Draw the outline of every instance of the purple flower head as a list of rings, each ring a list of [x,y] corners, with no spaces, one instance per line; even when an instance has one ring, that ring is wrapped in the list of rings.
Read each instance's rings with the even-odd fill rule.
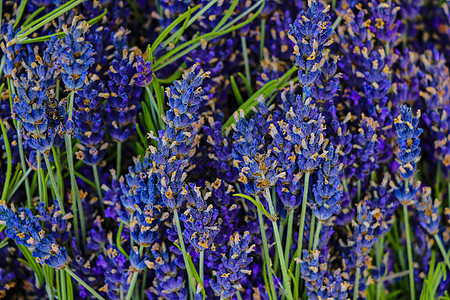
[[[203,128],[205,135],[206,142],[209,146],[208,151],[208,167],[216,171],[216,175],[219,179],[223,179],[232,182],[236,181],[239,172],[237,168],[233,166],[232,161],[233,161],[231,139],[229,135],[223,134],[222,129],[222,122],[218,121],[215,121],[213,117],[209,117],[206,124]]]
[[[247,269],[249,265],[254,259],[248,255],[253,251],[254,245],[250,247],[250,234],[246,231],[242,237],[237,233],[230,238],[229,253],[227,256],[224,252],[221,262],[216,271],[216,280],[210,279],[210,284],[216,296],[219,296],[225,299],[231,299],[236,293],[236,292],[242,288],[241,283],[245,276],[250,274],[252,272]]]
[[[379,238],[387,233],[390,229],[395,219],[394,215],[399,205],[399,203],[394,195],[393,191],[389,185],[391,180],[389,174],[385,174],[380,184],[376,184],[375,182],[371,182],[367,192],[365,200],[372,210],[379,209],[379,213],[375,216],[379,224],[380,224],[375,231],[375,235]]]
[[[284,175],[284,173],[279,173],[276,168],[277,162],[272,153],[271,149],[267,149],[266,140],[266,136],[270,127],[270,123],[263,114],[267,108],[260,97],[259,110],[255,116],[248,121],[244,118],[242,110],[240,120],[237,111],[235,114],[236,124],[232,126],[235,131],[233,135],[234,142],[232,154],[234,159],[234,165],[240,168],[239,179],[237,180],[243,184],[247,193],[252,195],[256,195],[260,193],[266,188],[275,185],[278,179]]]
[[[37,46],[34,50],[28,45],[26,53],[24,49],[26,59],[22,63],[23,68],[23,73],[19,75],[15,73],[13,78],[16,89],[17,95],[12,95],[14,100],[13,107],[16,118],[22,122],[22,135],[30,147],[41,152],[46,152],[50,150],[54,143],[57,135],[62,135],[65,129],[62,122],[65,115],[65,106],[63,102],[58,102],[55,96],[56,79],[60,73],[55,68],[55,62],[52,57],[52,42],[49,42],[42,58],[39,54]]]
[[[150,250],[153,259],[150,260],[150,267],[155,270],[155,279],[151,288],[151,293],[157,297],[164,297],[171,300],[182,299],[188,299],[188,292],[185,286],[185,281],[181,274],[181,270],[178,269],[175,263],[175,255],[168,249],[166,247],[164,243],[155,243]]]
[[[300,85],[307,86],[314,84],[321,74],[321,69],[328,54],[326,50],[332,43],[331,35],[333,31],[330,20],[331,18],[328,13],[330,6],[323,8],[322,4],[315,0],[310,0],[308,3],[308,10],[301,12],[289,31],[289,37],[294,44],[294,51],[296,67],[299,69],[298,74]]]
[[[339,162],[339,155],[337,150],[336,150],[331,146],[327,148],[325,161],[323,162],[321,167],[318,172],[318,178],[313,187],[314,202],[310,205],[314,214],[319,221],[326,221],[338,211],[340,210],[340,199],[343,194],[340,187],[341,181],[340,181],[342,166]]]
[[[97,264],[101,270],[105,277],[105,284],[99,291],[106,293],[109,299],[120,299],[120,289],[126,294],[130,286],[132,272],[128,270],[130,265],[125,256],[114,246],[109,246],[104,252],[98,256]]]
[[[44,228],[51,228],[51,233],[57,242],[57,243],[61,245],[65,243],[69,240],[71,223],[70,224],[68,220],[73,216],[71,214],[63,215],[58,203],[58,202],[51,206],[46,208],[44,202],[40,202],[36,208],[39,213],[39,216],[36,216],[43,222]]]
[[[380,145],[376,131],[379,126],[378,122],[373,119],[362,114],[361,118],[362,118],[358,129],[358,133],[354,133],[352,138],[353,150],[355,157],[355,161],[351,166],[354,176],[359,179],[364,179],[366,176],[379,167],[377,157]]]
[[[51,267],[57,269],[64,269],[68,263],[68,255],[66,249],[55,242],[56,241],[52,234],[47,234],[40,225],[38,220],[29,209],[20,208],[16,211],[14,207],[10,208],[3,202],[0,205],[0,224],[6,226],[6,233],[10,239],[14,239],[18,243],[28,248],[31,252],[33,257],[36,257],[37,262],[43,265],[47,264]]]
[[[145,61],[144,60],[144,56],[141,55],[137,56],[136,65],[136,69],[137,73],[135,75],[134,80],[135,84],[141,87],[145,87],[149,85],[151,82],[153,78],[153,73],[151,67],[151,62]]]
[[[134,246],[130,253],[130,261],[131,265],[135,270],[133,271],[139,271],[144,269],[148,267],[147,266],[151,265],[149,259],[149,257],[145,254],[146,255],[141,255],[138,249],[138,247]]]
[[[166,90],[170,109],[167,111],[167,115],[163,120],[167,125],[166,129],[159,132],[157,137],[153,137],[158,143],[158,149],[152,146],[148,147],[155,165],[155,172],[158,179],[157,184],[158,190],[161,194],[165,205],[171,209],[176,209],[183,203],[186,190],[183,186],[187,173],[194,167],[188,163],[196,152],[196,150],[199,140],[198,132],[200,128],[198,111],[201,104],[205,99],[201,85],[202,85],[203,79],[209,77],[209,72],[204,73],[198,69],[198,64],[196,64],[184,74],[182,80],[175,81],[173,85]]]
[[[292,55],[291,48],[291,43],[289,39],[288,33],[290,26],[293,22],[292,17],[292,11],[287,10],[285,11],[279,10],[275,10],[272,16],[267,20],[268,24],[266,25],[267,29],[267,36],[265,44],[265,49],[264,53],[266,53],[266,48],[268,54],[275,59],[275,58],[281,62],[286,61],[290,63]]]
[[[414,176],[416,169],[416,163],[419,158],[421,149],[419,136],[424,131],[418,126],[420,115],[420,109],[415,116],[412,116],[411,109],[404,104],[401,109],[401,113],[395,121],[395,125],[397,132],[398,142],[399,146],[398,151],[398,158],[401,165],[399,166],[400,176],[406,180],[411,178]]]
[[[319,250],[308,252],[307,250],[303,250],[303,259],[300,265],[301,273],[301,277],[305,280],[305,284],[308,290],[308,293],[315,293],[322,287],[324,278],[327,272],[327,264],[325,259],[320,256],[320,252]]]
[[[141,246],[148,247],[156,241],[159,236],[159,230],[161,222],[168,218],[169,214],[163,210],[163,207],[160,202],[161,201],[156,187],[156,177],[151,171],[150,163],[147,154],[141,162],[139,157],[134,159],[135,163],[135,167],[129,167],[129,173],[120,179],[120,199],[122,206],[128,212],[126,215],[119,208],[120,218],[128,218],[128,220],[124,220],[125,223],[129,223],[131,235],[136,242]],[[127,214],[133,212],[133,217],[130,223]]]
[[[354,229],[353,236],[351,242],[352,249],[353,251],[353,255],[356,259],[356,266],[361,268],[365,261],[365,260],[369,253],[377,238],[374,234],[375,231],[379,225],[376,219],[376,214],[380,213],[378,208],[371,210],[369,206],[366,202],[362,201],[357,205],[357,209],[356,220],[353,220],[352,223]]]
[[[108,145],[104,140],[106,126],[104,120],[105,107],[102,102],[107,96],[104,84],[97,75],[92,75],[85,78],[88,82],[84,88],[78,91],[75,97],[75,102],[77,109],[74,114],[75,134],[80,144],[78,145],[80,152],[76,154],[82,158],[84,162],[90,165],[97,165],[103,158],[106,152]]]
[[[185,229],[183,232],[184,237],[192,244],[197,252],[204,251],[212,246],[215,238],[220,230],[219,221],[217,218],[220,212],[212,206],[214,205],[207,205],[206,200],[210,197],[210,193],[201,194],[200,187],[195,186],[194,184],[190,184],[186,196],[188,204],[188,209],[181,215],[180,220],[185,224]]]
[[[327,252],[323,253],[319,251],[311,251],[309,254],[307,250],[304,250],[303,259],[300,264],[301,272],[301,276],[305,281],[308,299],[318,300],[323,299],[337,299],[342,300],[347,299],[347,292],[349,285],[342,277],[340,269],[334,271],[333,273],[328,270],[327,261]]]
[[[295,145],[295,150],[298,154],[297,163],[300,170],[304,172],[312,172],[319,167],[324,158],[324,154],[322,150],[324,142],[325,124],[324,118],[320,113],[312,99],[308,97],[304,103],[299,95],[297,96],[296,103],[286,114],[286,121],[289,125],[290,131],[287,138]]]
[[[135,131],[136,116],[140,106],[140,102],[141,88],[136,85],[135,78],[139,77],[137,69],[137,58],[143,55],[139,49],[129,53],[127,49],[123,50],[122,57],[113,61],[108,71],[109,78],[108,83],[109,97],[107,103],[106,110],[108,122],[108,130],[115,141],[122,142],[128,139]],[[141,82],[145,82],[145,78]]]
[[[162,9],[164,14],[167,18],[181,14],[187,11],[191,3],[191,0],[161,0],[160,3]]]
[[[428,110],[433,110],[441,106],[449,105],[450,93],[449,70],[447,66],[447,62],[444,54],[434,48],[426,51],[420,57],[421,66],[420,67],[419,74],[421,78],[420,87],[421,85],[420,95],[425,103]]]
[[[89,68],[94,64],[94,57],[93,59],[94,50],[91,44],[85,41],[85,37],[86,33],[89,29],[89,25],[84,21],[79,21],[79,17],[74,17],[70,28],[63,24],[63,30],[66,35],[63,39],[58,40],[58,47],[56,47],[56,53],[62,72],[62,78],[67,90],[72,91],[80,90],[85,86]],[[52,39],[57,40],[56,36]]]
[[[372,14],[371,20],[373,24],[369,27],[374,34],[377,39],[384,43],[394,43],[398,38],[397,32],[400,25],[402,21],[397,19],[397,13],[400,11],[401,7],[395,4],[390,2],[386,3],[378,0],[372,0],[368,4],[370,10]]]
[[[20,64],[21,61],[26,53],[24,52],[21,44],[14,44],[8,46],[8,43],[14,39],[14,30],[12,25],[8,25],[6,28],[6,33],[3,25],[2,32],[3,36],[5,37],[5,41],[0,44],[0,47],[3,52],[5,59],[5,64],[3,67],[3,71],[7,77],[11,78],[16,76],[17,68]]]
[[[422,191],[421,197],[421,201],[416,200],[416,207],[419,214],[419,221],[421,226],[426,230],[429,235],[433,236],[439,233],[440,222],[441,218],[439,212],[440,201],[438,199],[432,200],[431,192],[431,188],[425,186]]]
[[[397,176],[396,180],[396,184],[392,183],[392,186],[395,188],[394,193],[395,196],[402,205],[407,204],[405,205],[411,204],[414,200],[419,190],[420,184],[420,182],[416,182],[412,180],[408,180],[407,182],[402,178]]]

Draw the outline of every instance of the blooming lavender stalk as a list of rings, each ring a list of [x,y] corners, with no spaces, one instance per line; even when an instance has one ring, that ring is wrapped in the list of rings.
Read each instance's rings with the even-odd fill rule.
[[[339,202],[342,195],[340,184],[340,180],[342,165],[338,163],[339,157],[338,150],[336,150],[331,146],[327,148],[325,161],[323,163],[321,168],[318,172],[318,179],[315,185],[313,186],[314,202],[311,206],[312,211],[319,222],[317,226],[316,231],[313,248],[313,250],[316,250],[319,240],[320,231],[323,223],[331,217],[335,213],[340,210],[340,206]]]
[[[201,282],[203,285],[204,275],[204,255],[206,250],[212,247],[215,247],[213,242],[220,230],[217,218],[219,214],[218,210],[214,208],[212,204],[207,205],[206,201],[210,195],[209,193],[202,195],[200,188],[195,186],[194,184],[189,184],[189,190],[186,195],[188,202],[188,209],[181,215],[180,220],[185,224],[185,229],[183,232],[184,237],[194,246],[195,251],[200,253],[199,272]]]
[[[49,165],[48,157],[49,153],[55,142],[64,134],[66,130],[62,121],[65,114],[65,107],[55,98],[56,84],[56,80],[59,75],[59,71],[55,67],[56,62],[53,56],[54,44],[50,42],[42,57],[39,54],[39,48],[28,46],[27,48],[25,60],[22,64],[23,70],[26,74],[19,74],[17,70],[12,72],[17,95],[12,97],[14,101],[13,107],[16,118],[20,120],[22,128],[21,134],[24,139],[31,148],[37,151],[38,161],[42,152],[47,165]],[[55,181],[52,170],[48,167],[51,183],[57,200],[63,212],[64,212],[63,200]],[[40,182],[41,176],[40,169],[42,165],[38,164],[38,178]]]
[[[165,130],[160,131],[158,137],[154,137],[158,142],[158,149],[152,146],[148,147],[151,154],[151,158],[154,162],[155,173],[157,177],[157,189],[161,196],[166,207],[172,210],[180,244],[191,287],[195,293],[195,287],[189,265],[180,223],[179,221],[178,210],[183,204],[187,190],[185,186],[185,180],[187,176],[187,172],[194,167],[189,165],[190,160],[195,153],[199,140],[198,132],[199,128],[199,117],[198,112],[200,105],[205,99],[201,85],[204,79],[209,77],[209,72],[204,73],[198,69],[199,65],[196,64],[184,74],[182,80],[174,82],[172,86],[166,90],[170,108],[163,119],[167,126]]]
[[[119,216],[125,224],[129,225],[132,239],[141,246],[146,247],[150,247],[157,239],[159,235],[158,230],[161,222],[168,218],[167,212],[164,212],[161,204],[161,200],[156,188],[156,176],[149,171],[150,162],[147,155],[141,163],[140,158],[135,158],[135,166],[129,168],[129,173],[120,179],[120,186],[122,194],[120,198],[122,206],[126,210],[125,214]]]
[[[74,215],[74,219],[77,219],[79,214],[83,240],[86,241],[86,235],[84,215],[83,211],[77,183],[75,177],[72,149],[72,137],[74,125],[72,118],[75,93],[85,87],[89,68],[93,65],[94,61],[92,57],[94,50],[91,44],[85,42],[85,36],[90,26],[84,21],[79,21],[79,17],[75,16],[72,21],[70,28],[66,25],[63,25],[63,30],[67,36],[57,42],[55,36],[52,40],[55,44],[56,55],[61,68],[62,78],[67,90],[69,91],[67,112],[66,131],[65,136],[64,134],[71,183],[73,204],[72,209]],[[78,237],[78,224],[75,220],[75,232]]]
[[[353,288],[353,300],[358,300],[360,291],[362,294],[365,290],[365,283],[364,286],[364,290],[360,290],[361,274],[361,269],[368,264],[368,255],[372,247],[375,243],[377,239],[375,235],[375,231],[379,225],[376,219],[380,209],[371,210],[368,204],[363,201],[358,204],[357,207],[356,222],[354,219],[352,223],[354,229],[353,236],[350,244],[352,248],[352,255],[355,260],[356,271],[355,278],[355,282]]]
[[[29,209],[20,208],[16,211],[14,207],[10,208],[4,202],[0,202],[0,225],[6,225],[7,229],[6,231],[7,235],[17,243],[26,247],[31,251],[33,257],[36,257],[37,262],[43,265],[47,264],[51,267],[57,269],[64,269],[67,265],[69,261],[67,252],[65,248],[56,243],[55,239],[52,234],[47,234],[40,225],[38,219],[33,215]]]
[[[106,108],[107,118],[110,122],[108,128],[113,139],[118,143],[117,164],[117,173],[120,175],[121,144],[125,141],[135,132],[136,115],[140,107],[140,96],[142,91],[139,87],[147,86],[151,82],[153,74],[151,70],[151,66],[150,62],[145,62],[142,52],[138,49],[131,51],[124,49],[121,58],[112,62],[108,72],[109,79],[108,86],[110,93]]]
[[[300,264],[302,280],[304,279],[307,290],[308,299],[318,300],[319,299],[348,299],[347,296],[348,283],[343,280],[339,269],[332,273],[327,270],[327,257],[323,257],[320,251],[316,250],[309,253],[304,249],[303,258]]]
[[[328,52],[327,47],[331,45],[333,41],[331,37],[333,30],[331,27],[330,16],[328,13],[330,6],[324,8],[321,3],[315,0],[310,0],[308,3],[308,10],[301,12],[289,31],[289,37],[295,45],[294,48],[295,62],[298,70],[299,83],[303,86],[311,86],[316,82],[322,73],[321,69],[325,62]]]
[[[420,141],[419,137],[423,130],[418,127],[420,113],[420,109],[415,117],[412,116],[411,109],[404,105],[401,109],[401,113],[395,121],[395,125],[397,132],[398,142],[399,146],[398,151],[398,159],[400,163],[399,172],[401,177],[405,182],[405,184],[398,187],[395,193],[400,202],[403,206],[403,210],[404,216],[407,241],[407,246],[411,295],[411,299],[415,299],[413,264],[412,250],[409,223],[408,211],[407,207],[413,200],[417,191],[413,184],[416,167],[416,162],[418,161],[421,149],[419,145]]]
[[[434,237],[441,253],[448,268],[450,269],[450,262],[448,256],[441,239],[439,235],[439,227],[441,219],[438,211],[441,203],[437,198],[434,202],[431,196],[431,188],[425,186],[422,191],[420,203],[416,198],[415,204],[417,209],[419,213],[419,220],[420,224],[426,231],[429,235]]]
[[[175,254],[165,247],[165,243],[155,243],[151,248],[152,259],[150,261],[150,267],[155,270],[155,279],[151,288],[150,289],[151,296],[156,297],[167,297],[167,299],[188,299],[188,295],[183,278],[180,274],[180,270],[175,263]]]
[[[228,256],[224,253],[220,264],[216,270],[216,282],[212,279],[210,280],[210,284],[215,293],[215,295],[220,297],[220,299],[231,299],[242,287],[241,282],[245,275],[249,275],[252,273],[247,268],[254,258],[248,256],[253,251],[254,245],[250,246],[250,240],[251,236],[247,231],[241,236],[237,233],[230,238],[229,252]]]
[[[299,84],[303,87],[302,100],[308,102],[305,107],[309,106],[309,102],[311,87],[321,78],[323,66],[327,60],[329,52],[328,48],[333,42],[331,36],[333,32],[330,21],[331,17],[328,13],[330,6],[324,8],[320,2],[313,0],[308,2],[308,10],[300,13],[288,33],[289,37],[294,44],[295,63],[298,69]],[[309,188],[309,180],[311,172],[320,165],[320,160],[315,161],[323,141],[319,132],[316,132],[317,136],[313,133],[310,140],[309,149],[304,149],[306,155],[301,155],[298,162],[301,170],[304,170],[305,174],[302,209],[301,213],[298,246],[296,258],[301,258],[302,253],[304,220],[306,216],[306,212],[307,192]],[[298,285],[300,274],[297,268],[294,284]],[[294,298],[298,298],[298,290],[294,290]],[[308,162],[309,157],[314,159],[314,163],[312,160]],[[311,140],[317,140],[312,144]],[[295,113],[299,112],[294,108]],[[297,143],[299,146],[303,143]],[[318,144],[317,141],[322,141]]]
[[[259,196],[263,194],[268,206],[271,217],[271,221],[274,232],[281,269],[283,273],[283,285],[286,290],[288,298],[292,298],[285,259],[282,253],[281,239],[275,215],[275,211],[269,190],[280,178],[284,177],[285,173],[278,170],[276,158],[272,154],[272,150],[267,148],[268,134],[270,126],[270,117],[269,112],[261,97],[259,101],[257,114],[248,121],[244,118],[241,110],[241,119],[238,119],[238,113],[234,114],[237,122],[233,127],[236,132],[233,135],[235,142],[233,146],[233,154],[235,161],[234,165],[240,167],[240,176],[238,180],[243,184],[247,193],[255,196],[257,202],[259,202]],[[261,233],[264,239],[263,231],[265,231],[262,219],[261,209],[257,209]],[[268,243],[264,240],[263,244],[264,246]],[[267,250],[265,256],[269,259]]]

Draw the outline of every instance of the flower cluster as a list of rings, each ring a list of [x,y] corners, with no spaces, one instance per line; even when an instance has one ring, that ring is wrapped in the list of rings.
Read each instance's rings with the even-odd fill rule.
[[[64,269],[67,265],[69,261],[68,254],[65,248],[56,243],[55,237],[51,234],[47,234],[45,230],[41,226],[37,217],[33,215],[29,209],[20,208],[16,211],[14,207],[10,208],[3,202],[0,207],[0,224],[7,226],[6,232],[9,238],[14,239],[16,243],[27,247],[38,263],[49,266],[56,269]]]
[[[89,1],[31,0],[0,2],[0,132],[0,299],[284,299],[391,299],[400,293],[413,300],[426,293],[431,299],[445,298],[450,286],[450,278],[443,272],[450,267],[447,250],[450,246],[450,116],[450,1],[368,0],[225,1],[221,0],[101,0]]]
[[[231,299],[236,293],[238,291],[242,289],[241,281],[246,276],[244,275],[252,273],[247,268],[253,259],[253,258],[248,255],[253,251],[254,246],[250,246],[251,235],[246,231],[242,237],[237,232],[234,236],[230,237],[229,255],[222,258],[221,263],[217,268],[216,274],[215,276],[217,281],[211,280],[210,283],[216,295],[226,299]]]

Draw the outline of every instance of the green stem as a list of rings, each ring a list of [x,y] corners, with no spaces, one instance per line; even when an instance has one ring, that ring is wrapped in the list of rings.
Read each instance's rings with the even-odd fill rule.
[[[58,276],[58,275],[60,276],[61,290],[61,294],[64,300],[67,299],[66,282],[66,277],[64,273],[65,272],[58,272],[60,273],[56,275]]]
[[[378,270],[381,270],[382,261],[382,257],[383,253],[382,251],[384,243],[384,236],[382,236],[376,243],[376,260],[378,268]],[[378,280],[377,283],[376,300],[379,300],[381,297],[383,291],[384,281],[383,283],[384,273],[381,279],[380,277],[381,280]]]
[[[68,274],[80,284],[84,287],[95,297],[100,300],[104,300],[106,299],[101,296],[87,284],[73,272],[72,272],[68,267],[64,269]]]
[[[41,170],[41,156],[40,152],[37,152],[37,171],[38,183],[39,201],[42,201],[43,199],[44,198],[45,207],[48,207],[48,203],[46,197],[45,198],[44,195],[43,188],[44,188],[43,184],[43,180]]]
[[[7,201],[6,196],[8,195],[9,187],[10,182],[12,174],[12,156],[9,141],[7,135],[6,129],[3,123],[3,120],[0,119],[0,125],[2,133],[7,155],[7,169],[6,178],[4,182],[4,185],[1,199],[5,201]]]
[[[116,168],[117,178],[121,177],[120,176],[121,169],[121,165],[122,147],[122,142],[117,142],[117,151],[116,164]]]
[[[69,274],[67,273],[65,273],[66,277],[67,291],[68,300],[73,300],[73,287],[72,280]]]
[[[61,292],[60,276],[59,273],[63,271],[57,271],[56,274],[56,283],[57,293],[58,299],[62,299]]]
[[[86,247],[86,232],[85,225],[84,214],[78,188],[75,177],[75,170],[74,166],[73,161],[72,140],[70,134],[66,133],[64,136],[65,140],[66,151],[71,185],[72,201],[72,209],[74,225],[74,229],[77,242],[79,243],[78,220],[78,212],[81,228],[82,234],[82,238],[83,246]],[[73,113],[74,91],[72,91],[69,96],[68,117],[71,121]]]
[[[269,283],[270,291],[272,295],[272,299],[277,299],[276,294],[273,276],[272,268],[270,264],[270,259],[267,240],[265,232],[265,229],[263,217],[261,211],[257,209],[259,225],[263,244],[263,258],[264,262],[266,265],[269,281]]]
[[[288,214],[288,223],[286,239],[286,245],[284,254],[285,262],[288,263],[289,261],[289,255],[291,250],[292,238],[293,221],[294,217],[294,211],[295,210],[291,209]]]
[[[356,269],[355,281],[353,297],[353,300],[358,300],[359,288],[360,273],[360,269],[358,266]]]
[[[251,78],[249,61],[246,40],[245,36],[241,36],[241,40],[243,57],[244,61],[246,78],[249,83],[251,83]],[[253,92],[254,91],[250,90],[250,94],[253,94]]]
[[[358,204],[361,200],[361,180],[358,180],[357,183],[357,196]]]
[[[16,16],[16,20],[13,29],[16,29],[21,19],[27,3],[27,0],[22,0],[18,9],[18,12]],[[1,13],[0,15],[1,17]]]
[[[448,184],[448,192],[447,190],[448,196],[448,207],[450,207],[450,181]]]
[[[293,299],[290,286],[290,278],[287,269],[286,263],[282,254],[283,253],[282,248],[282,243],[281,238],[279,232],[278,226],[275,220],[271,220],[274,232],[275,239],[277,248],[279,253],[280,253],[279,257],[280,265],[283,276],[284,288],[286,292],[287,296],[287,298],[292,300]],[[266,186],[265,190],[265,194],[266,198],[269,208],[270,213],[274,218],[276,214],[273,206],[271,197],[269,189]]]
[[[177,209],[173,209],[174,217],[177,229],[178,237],[184,261],[188,275],[188,279],[191,292],[196,293],[196,289],[193,276],[192,277],[191,271],[189,267],[189,263],[183,237]]]
[[[20,133],[20,129],[18,127],[17,132],[18,139],[19,153],[20,159],[23,172],[23,174],[25,174],[26,166],[24,153],[23,148],[23,142],[22,137]],[[32,207],[32,197],[30,189],[30,184],[28,178],[25,178],[25,187],[27,199],[27,207],[31,209]]]
[[[332,25],[332,28],[334,31],[341,22],[342,20],[342,18],[343,17],[339,16]]]
[[[411,300],[415,300],[415,293],[414,280],[413,259],[411,240],[410,229],[408,213],[408,209],[406,204],[403,204],[403,210],[405,226],[406,235],[407,247],[407,252],[408,260],[409,272],[410,294],[410,298]]]
[[[300,224],[298,237],[298,241],[297,245],[298,245],[296,258],[301,259],[302,254],[303,238],[304,229],[306,214],[307,203],[309,184],[310,174],[308,171],[305,175],[303,194],[301,214]],[[299,299],[299,288],[298,290],[300,279],[300,268],[296,266],[295,271],[295,280],[294,284],[297,288],[294,291],[294,299]]]
[[[262,17],[264,18],[261,18],[261,26],[260,31],[261,29],[260,38],[260,61],[262,61],[264,57],[264,53],[265,37],[265,32],[266,18]]]
[[[17,35],[11,42],[19,42],[24,39],[29,35],[31,34],[56,18],[77,6],[87,0],[78,0],[69,5],[66,4],[60,7],[43,17],[44,18],[40,23],[41,18],[32,23],[28,25],[29,29],[22,29]],[[36,25],[34,25],[35,22],[39,22]]]
[[[132,279],[127,293],[126,300],[130,300],[134,291],[134,290],[137,280],[139,272],[137,271],[135,271],[132,277]],[[141,244],[139,251],[142,255],[143,247]]]
[[[315,229],[316,218],[314,214],[312,214],[311,218],[310,231],[308,245],[308,250],[311,250],[313,246],[314,239],[314,235]]]
[[[317,250],[318,245],[320,238],[320,233],[323,225],[321,220],[318,220],[318,222],[315,234],[314,240],[313,251]]]
[[[242,297],[239,291],[237,291],[236,295],[238,300],[242,300]]]
[[[279,254],[277,249],[275,249],[275,255],[273,265],[273,270],[274,274],[278,274],[279,266],[279,257],[278,259]],[[279,230],[280,234],[280,236],[282,236],[284,235],[285,225],[284,227],[284,222],[280,222]]]
[[[58,186],[54,177],[53,170],[52,172],[52,167],[49,161],[48,156],[47,154],[44,154],[44,158],[47,168],[47,169],[50,179],[51,184],[57,200],[63,215],[65,215],[65,211],[62,199],[60,193],[60,189],[59,191]]]
[[[64,186],[62,173],[60,165],[59,156],[58,156],[55,148],[53,146],[52,148],[52,152],[54,159],[57,172],[58,180],[58,185],[60,190],[60,194],[62,198],[64,194]]]
[[[446,252],[443,244],[438,234],[435,234],[434,237],[439,248],[446,264],[449,270],[450,270],[450,261],[448,256]]]
[[[203,280],[204,282],[204,251],[201,251],[199,254],[199,273],[201,284],[204,285]]]
[[[141,291],[140,295],[140,299],[146,299],[145,294],[146,285],[147,277],[148,268],[145,268],[143,272],[142,283]]]
[[[104,205],[103,201],[102,192],[101,190],[99,178],[97,166],[95,165],[92,166],[93,170],[93,171],[95,182],[96,187],[99,198],[102,214],[104,214]]]

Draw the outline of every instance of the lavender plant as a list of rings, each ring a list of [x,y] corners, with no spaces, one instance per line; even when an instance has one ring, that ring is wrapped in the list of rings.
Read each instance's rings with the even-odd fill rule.
[[[0,2],[0,299],[290,299],[449,299],[450,239],[449,62],[449,1],[365,0],[233,1],[178,0],[174,1],[114,0],[24,0]]]

